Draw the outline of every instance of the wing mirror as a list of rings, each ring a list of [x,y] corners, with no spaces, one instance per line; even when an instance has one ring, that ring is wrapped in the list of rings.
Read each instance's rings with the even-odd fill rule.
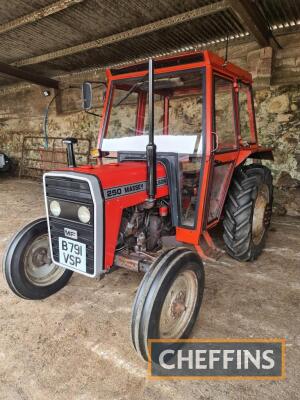
[[[92,83],[87,81],[82,84],[82,106],[85,111],[86,109],[86,111],[91,109],[93,104],[93,92]]]
[[[90,113],[89,110],[94,107],[93,106],[93,84],[97,84],[98,85],[94,86],[95,89],[100,87],[103,86],[104,88],[102,96],[102,100],[104,101],[106,96],[106,91],[107,87],[105,82],[85,81],[82,85],[82,107],[86,112]]]

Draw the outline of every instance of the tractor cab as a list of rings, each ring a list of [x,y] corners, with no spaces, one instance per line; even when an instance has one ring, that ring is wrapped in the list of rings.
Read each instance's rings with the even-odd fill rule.
[[[155,61],[153,68],[153,85],[149,85],[149,69],[147,63],[116,69],[108,69],[106,73],[108,82],[98,142],[102,164],[137,160],[146,160],[146,149],[152,129],[158,164],[163,164],[166,170],[171,201],[172,222],[176,229],[176,236],[178,240],[198,245],[201,234],[219,222],[234,168],[254,153],[260,158],[268,154],[257,145],[257,139],[251,83],[252,79],[249,73],[229,63],[209,51],[183,54]]]
[[[167,65],[161,68],[159,62],[155,63],[153,89],[153,130],[157,161],[165,166],[170,183],[169,187],[174,189],[171,194],[173,206],[173,220],[176,226],[194,229],[197,223],[197,216],[196,212],[199,189],[200,174],[205,153],[205,143],[204,139],[206,99],[205,92],[205,69],[199,66],[188,69],[178,66],[171,68]],[[105,112],[107,119],[103,122],[98,144],[104,157],[104,161],[112,160],[124,162],[131,159],[143,159],[149,139],[149,75],[147,70],[132,73],[129,68],[120,71],[114,70],[108,71],[109,84],[108,89],[108,103]]]

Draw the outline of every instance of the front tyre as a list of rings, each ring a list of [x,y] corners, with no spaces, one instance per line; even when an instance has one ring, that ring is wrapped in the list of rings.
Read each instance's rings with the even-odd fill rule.
[[[60,267],[56,265],[51,261],[47,223],[46,218],[42,218],[32,222],[20,230],[13,238],[7,248],[3,261],[3,270],[5,278],[11,290],[20,297],[26,299],[37,300],[46,298],[57,292],[67,284],[73,272]]]
[[[204,270],[202,262],[199,256],[191,250],[187,248],[182,247],[168,250],[159,257],[152,265],[144,277],[137,292],[133,307],[132,316],[131,330],[133,345],[142,358],[147,361],[149,359],[148,346],[149,339],[179,339],[188,337],[196,321],[201,305],[204,288]]]

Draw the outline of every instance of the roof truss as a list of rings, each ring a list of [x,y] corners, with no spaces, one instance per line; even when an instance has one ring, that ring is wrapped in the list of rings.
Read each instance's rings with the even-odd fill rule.
[[[79,3],[83,2],[85,0],[60,0],[53,3],[46,7],[40,9],[28,14],[10,21],[1,25],[0,26],[0,35],[7,32],[18,28],[24,25],[35,22],[53,14],[57,13],[67,8]]]
[[[246,31],[253,35],[261,47],[270,46],[272,35],[266,21],[253,0],[221,0],[218,2],[204,6],[167,18],[122,32],[104,37],[91,41],[25,59],[19,60],[11,65],[0,63],[0,72],[26,80],[35,83],[51,87],[58,87],[58,81],[25,71],[19,67],[42,63],[87,51],[123,41],[170,27],[199,18],[218,13],[222,11],[230,9],[240,20]],[[23,25],[35,22],[50,15],[57,13],[67,8],[84,1],[85,0],[59,0],[48,6],[29,14],[6,23],[0,26],[0,34],[9,31],[16,29]]]

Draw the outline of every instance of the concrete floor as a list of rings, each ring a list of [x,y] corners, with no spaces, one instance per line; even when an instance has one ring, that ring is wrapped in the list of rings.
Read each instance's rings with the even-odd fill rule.
[[[136,274],[120,269],[99,282],[74,274],[70,282],[62,291],[48,299],[36,302],[22,300],[12,294],[1,275],[0,282],[0,400],[30,400],[57,399],[62,400],[131,399],[215,399],[299,399],[300,325],[299,313],[300,297],[300,220],[295,218],[274,218],[265,251],[256,262],[241,264],[224,255],[219,262],[206,264],[206,290],[201,313],[193,333],[193,337],[264,338],[283,337],[287,338],[287,380],[278,382],[266,381],[165,381],[155,382],[145,379],[146,365],[138,357],[132,347],[129,332],[131,307],[137,287],[141,278]],[[44,214],[41,184],[25,180],[0,178],[0,260],[5,247],[13,233],[24,224]]]

